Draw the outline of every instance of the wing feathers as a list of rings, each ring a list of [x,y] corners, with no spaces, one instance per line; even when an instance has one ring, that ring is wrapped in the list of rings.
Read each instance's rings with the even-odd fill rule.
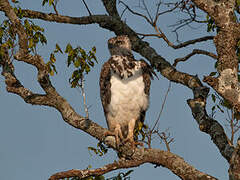
[[[111,71],[110,66],[111,68],[109,61],[108,61],[104,63],[101,70],[100,77],[99,86],[100,84],[100,95],[104,111],[105,115],[106,114],[108,110],[107,109],[107,105],[110,103],[111,99],[111,85],[110,81],[111,75]]]

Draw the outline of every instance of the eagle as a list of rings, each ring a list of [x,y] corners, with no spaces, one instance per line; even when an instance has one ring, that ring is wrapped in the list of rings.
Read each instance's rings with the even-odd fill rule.
[[[116,147],[119,147],[121,141],[123,143],[130,142],[134,146],[138,144],[138,142],[135,142],[134,135],[134,130],[139,121],[143,123],[145,118],[145,114],[148,108],[149,104],[149,97],[152,75],[155,74],[152,69],[152,67],[143,60],[135,60],[131,48],[131,43],[129,38],[125,35],[121,35],[108,39],[108,48],[110,52],[111,56],[109,60],[103,64],[100,75],[100,79],[99,83],[100,87],[100,94],[103,108],[108,127],[108,130],[105,134],[105,136],[110,135],[115,137]]]

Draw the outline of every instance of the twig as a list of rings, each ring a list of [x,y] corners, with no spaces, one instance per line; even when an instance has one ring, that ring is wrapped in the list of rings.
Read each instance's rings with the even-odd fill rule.
[[[163,141],[166,146],[167,150],[170,152],[170,143],[174,141],[174,138],[172,138],[168,141],[169,136],[170,138],[170,134],[169,132],[167,137],[165,132],[159,133],[157,132],[158,135]]]
[[[86,0],[82,0],[82,1],[84,4],[90,16],[92,16],[92,15],[85,1]]]
[[[128,10],[133,14],[144,18],[148,23],[152,24],[153,22],[146,16],[142,14],[138,13],[134,11],[126,4],[122,1],[120,0],[119,3],[119,4],[123,4],[125,7],[124,11],[123,12],[125,12],[126,8]],[[122,12],[122,15],[121,16],[124,14]]]
[[[171,88],[171,81],[169,81],[169,83],[167,91],[165,95],[164,100],[162,104],[161,109],[159,113],[158,117],[152,129],[151,128],[152,133],[159,121],[164,108],[168,94]]]
[[[153,18],[152,18],[150,13],[145,3],[145,0],[142,0],[142,3],[144,7],[144,9],[147,13],[152,23],[153,23]]]
[[[87,104],[86,100],[86,96],[84,86],[85,85],[84,82],[84,77],[82,77],[79,85],[78,86],[81,90],[81,91],[83,98],[84,106],[84,110],[86,114],[86,117],[84,118],[89,119],[89,113]]]
[[[57,16],[59,14],[56,8],[57,4],[57,1],[55,1],[56,3],[53,2],[52,4],[55,12]]]
[[[230,122],[231,132],[231,141],[230,139],[231,145],[233,145],[234,137],[235,132],[234,131],[234,121],[233,123],[234,119],[234,109],[230,110],[232,111],[232,117]]]

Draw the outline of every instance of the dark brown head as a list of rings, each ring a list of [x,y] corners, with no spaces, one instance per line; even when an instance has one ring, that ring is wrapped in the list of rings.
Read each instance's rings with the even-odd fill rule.
[[[108,47],[111,55],[124,55],[122,56],[132,55],[131,48],[131,43],[129,38],[125,35],[120,35],[122,36],[117,36],[109,39],[108,42]]]

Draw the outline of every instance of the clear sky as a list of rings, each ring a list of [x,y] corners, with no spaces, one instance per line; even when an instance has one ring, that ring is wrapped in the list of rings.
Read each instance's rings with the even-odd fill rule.
[[[33,106],[25,103],[20,97],[6,92],[3,76],[0,76],[0,180],[44,180],[54,173],[71,169],[85,169],[90,165],[94,168],[100,167],[117,159],[116,153],[111,150],[102,158],[87,150],[89,146],[96,147],[97,140],[85,133],[66,124],[62,119],[59,112],[52,108],[41,106]],[[214,176],[221,180],[228,179],[228,162],[222,158],[218,150],[212,142],[209,136],[199,131],[198,127],[186,102],[187,99],[192,98],[192,92],[181,85],[173,83],[159,123],[159,130],[164,132],[167,128],[174,140],[170,147],[172,152],[177,154],[199,170]],[[99,62],[89,74],[86,81],[87,102],[89,106],[90,119],[107,128],[101,105],[99,93],[98,81],[101,65],[110,57],[107,47],[107,40],[115,34],[96,25],[75,25],[51,23],[38,20],[33,21],[44,28],[49,43],[45,46],[39,46],[38,52],[47,62],[50,54],[54,49],[57,42],[64,49],[69,42],[74,46],[78,45],[89,51],[95,45],[97,50],[96,56]],[[67,68],[66,61],[66,55],[58,55],[56,65],[58,75],[51,77],[53,84],[61,95],[67,99],[77,112],[84,114],[82,98],[79,92],[75,89],[71,89],[68,82],[72,69]],[[146,117],[146,122],[151,128],[156,120],[168,87],[168,81],[159,74],[159,80],[155,79],[152,84],[149,110]],[[168,47],[163,40],[154,38],[146,39],[157,52],[173,64],[175,58],[182,57],[191,52],[193,48],[200,48],[215,52],[212,42],[201,43],[197,46],[190,46],[182,50],[174,50]],[[204,56],[195,56],[187,62],[179,63],[177,69],[192,74],[196,74],[201,78],[214,70],[214,60]],[[132,179],[144,180],[150,178],[172,180],[180,179],[164,167],[155,168],[149,163],[137,168],[133,168],[134,172],[130,175]],[[17,76],[24,86],[35,92],[44,93],[37,82],[36,70],[29,65],[14,61]],[[81,1],[72,1],[60,0],[58,9],[60,14],[71,16],[85,16],[89,14]],[[176,37],[169,25],[173,24],[182,17],[176,13],[165,15],[159,19],[160,26],[172,42],[176,43]],[[123,19],[135,30],[140,33],[153,33],[153,29],[140,18],[125,12]],[[188,26],[180,31],[180,40],[187,40],[206,35],[206,25],[193,24],[192,29]],[[41,7],[41,0],[36,1],[28,0],[20,0],[20,7],[51,13],[52,9],[47,6]],[[106,14],[100,0],[87,1],[92,14]],[[155,148],[166,149],[159,139],[155,138],[153,142]],[[110,174],[104,176],[109,177],[128,170],[118,170]],[[155,3],[149,3],[150,10],[154,13]],[[132,7],[137,5],[134,1],[125,0]],[[225,127],[225,116],[218,121]],[[0,21],[4,20],[4,14],[0,12]],[[136,59],[141,57],[135,54]]]

